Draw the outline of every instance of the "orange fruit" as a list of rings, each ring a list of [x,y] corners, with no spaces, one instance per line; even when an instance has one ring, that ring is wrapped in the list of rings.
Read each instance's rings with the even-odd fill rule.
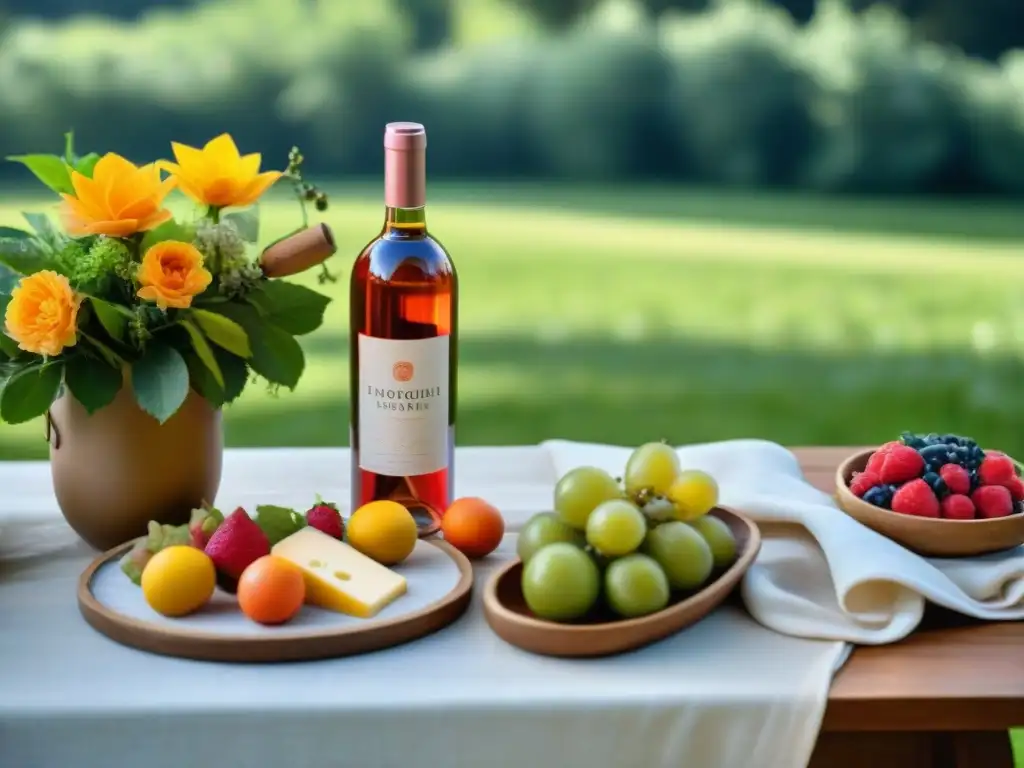
[[[238,582],[237,597],[240,608],[247,617],[261,624],[273,625],[288,622],[301,608],[305,599],[306,588],[302,571],[290,561],[274,555],[266,555],[257,559],[244,570]]]
[[[505,526],[503,518],[497,508],[482,498],[474,497],[464,497],[454,501],[448,508],[442,519],[441,528],[445,540],[471,558],[483,557],[494,551],[500,544],[504,534]]]

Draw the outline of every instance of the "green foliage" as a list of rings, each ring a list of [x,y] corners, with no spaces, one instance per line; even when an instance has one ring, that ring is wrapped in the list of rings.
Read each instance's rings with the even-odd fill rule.
[[[0,416],[7,424],[17,424],[27,422],[44,414],[50,407],[57,395],[60,387],[64,365],[62,361],[40,361],[21,368],[10,375],[6,380],[0,393]]]
[[[250,345],[252,355],[248,362],[253,371],[271,383],[294,389],[305,367],[305,358],[301,347],[292,334],[266,319],[253,307],[230,303],[216,305],[215,313],[223,315],[234,322],[244,330]]]
[[[321,326],[330,298],[302,285],[280,281],[265,281],[259,290],[250,295],[249,300],[260,312],[266,321],[275,325],[293,335],[302,335],[310,333]]]
[[[196,228],[194,224],[182,222],[176,219],[171,219],[144,234],[139,247],[140,253],[144,254],[149,248],[158,243],[168,241],[192,242],[196,234]]]
[[[59,193],[74,193],[69,168],[64,159],[56,155],[34,154],[6,157],[9,161],[21,163],[49,188]]]
[[[64,381],[71,393],[83,406],[87,412],[91,414],[111,403],[122,387],[123,377],[120,369],[108,365],[104,361],[81,354],[69,357],[65,365]]]
[[[247,334],[243,327],[229,317],[211,311],[200,309],[193,309],[189,314],[213,343],[241,358],[248,358],[252,356],[252,352]]]
[[[226,214],[222,217],[222,221],[227,221],[233,223],[242,239],[249,243],[256,243],[259,238],[259,210],[258,206],[253,206],[241,211],[234,211]]]
[[[8,227],[0,227],[0,265],[19,275],[28,275],[53,267],[53,261],[44,243],[30,233]]]
[[[185,361],[180,352],[173,347],[154,339],[147,344],[145,352],[131,367],[132,385],[136,401],[141,408],[162,423],[166,422],[183,404],[189,392],[189,371]]]

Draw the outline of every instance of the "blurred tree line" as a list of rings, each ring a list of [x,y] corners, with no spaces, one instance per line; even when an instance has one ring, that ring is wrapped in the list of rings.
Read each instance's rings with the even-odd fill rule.
[[[838,0],[822,0],[808,19],[757,0],[720,0],[697,12],[680,7],[682,0],[575,0],[574,19],[542,20],[532,11],[530,33],[502,34],[471,44],[458,39],[450,0],[345,1],[213,0],[180,10],[165,9],[128,22],[84,16],[61,22],[13,21],[0,48],[0,155],[61,150],[63,131],[73,128],[82,151],[114,149],[138,161],[168,156],[170,139],[197,144],[228,130],[246,151],[263,151],[267,164],[282,166],[292,144],[302,146],[310,172],[333,176],[381,174],[381,127],[389,120],[419,120],[431,131],[430,173],[436,177],[562,177],[580,180],[660,179],[750,187],[795,187],[836,192],[990,192],[1024,194],[1024,50],[1007,52],[996,63],[966,56],[957,48],[925,40],[910,21],[890,8],[875,5],[859,13]],[[474,13],[524,2],[528,0],[467,0]],[[0,167],[5,177],[25,179],[24,170],[11,163]]]
[[[853,10],[862,10],[875,5],[888,5],[899,11],[911,21],[915,30],[926,39],[959,47],[969,55],[994,60],[1010,49],[1024,48],[1024,0],[850,0]],[[123,19],[134,19],[153,8],[184,8],[198,4],[201,0],[6,0],[4,5],[12,15],[56,19],[85,12]],[[454,0],[402,0],[398,5],[401,13],[414,18],[416,44],[422,48],[438,45],[445,40],[449,31]],[[549,28],[564,29],[600,4],[601,0],[508,0],[527,9]],[[641,0],[645,10],[653,15],[675,10],[693,12],[706,11],[715,0]],[[769,0],[785,10],[797,21],[805,24],[813,17],[817,0]],[[345,0],[333,0],[344,6]]]

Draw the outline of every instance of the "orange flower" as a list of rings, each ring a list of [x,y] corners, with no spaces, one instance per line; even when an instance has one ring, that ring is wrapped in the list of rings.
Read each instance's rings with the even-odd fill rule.
[[[202,254],[191,244],[178,241],[164,241],[154,245],[146,251],[138,272],[138,280],[141,286],[137,293],[140,298],[155,302],[161,309],[189,307],[194,296],[203,292],[210,284],[213,276],[204,268]]]
[[[172,177],[161,182],[159,169],[153,164],[138,167],[116,153],[107,153],[96,164],[91,179],[73,170],[69,173],[76,195],[63,194],[62,219],[67,232],[73,236],[97,234],[123,238],[137,232],[149,230],[169,220],[172,216],[171,212],[162,207],[164,198],[177,184]]]
[[[241,156],[231,136],[224,133],[208,142],[201,150],[172,141],[172,148],[178,164],[162,161],[157,162],[158,167],[169,172],[183,192],[198,203],[214,207],[245,206],[251,205],[275,182],[284,174],[277,171],[259,172],[262,156],[258,153]]]
[[[66,277],[55,272],[46,270],[22,278],[12,292],[5,316],[7,333],[17,342],[20,349],[33,353],[49,356],[57,356],[64,348],[77,344],[76,331],[77,315],[83,297],[76,295]]]

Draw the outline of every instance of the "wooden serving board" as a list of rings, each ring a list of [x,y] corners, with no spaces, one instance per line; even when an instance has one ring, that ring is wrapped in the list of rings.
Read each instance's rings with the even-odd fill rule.
[[[145,601],[140,587],[131,582],[119,568],[119,559],[135,542],[130,542],[102,554],[88,566],[79,579],[78,604],[83,617],[95,629],[120,644],[159,654],[199,660],[226,662],[276,662],[321,659],[357,654],[395,646],[431,634],[458,619],[470,603],[473,583],[472,565],[463,554],[442,540],[419,540],[412,554],[394,569],[406,577],[409,591],[371,619],[362,619],[306,605],[289,623],[271,628],[255,623],[241,613],[235,597],[218,589],[210,603],[193,615],[172,619],[153,612]]]

